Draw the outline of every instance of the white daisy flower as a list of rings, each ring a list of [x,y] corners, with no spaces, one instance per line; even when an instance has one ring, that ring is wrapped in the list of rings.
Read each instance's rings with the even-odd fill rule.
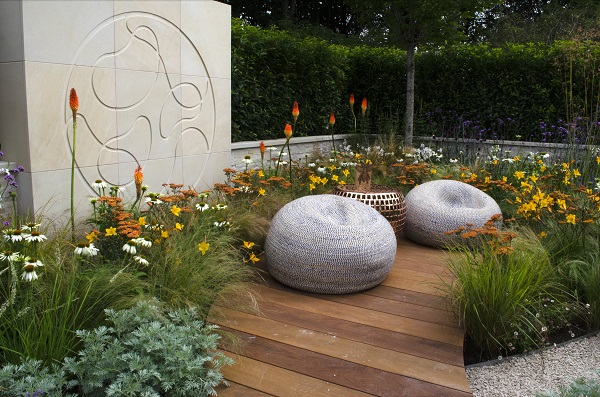
[[[95,256],[98,254],[99,250],[97,247],[95,247],[93,243],[91,243],[86,247],[85,251],[86,249],[87,256]]]
[[[23,272],[21,278],[24,280],[29,282],[38,279],[38,276],[35,270],[38,267],[44,266],[42,262],[36,258],[27,258],[23,267]]]
[[[23,240],[23,236],[21,230],[17,229],[15,230],[13,230],[10,236],[10,241],[13,242],[18,242]]]
[[[198,203],[200,204],[196,204],[196,209],[200,211],[204,211],[210,208],[210,206],[206,203]]]
[[[144,237],[140,237],[133,240],[135,243],[135,244],[140,246],[142,247],[149,248],[152,246],[152,242],[151,240]]]
[[[145,200],[146,203],[159,204],[160,204],[163,202],[157,198],[153,197],[146,197]]]
[[[11,263],[19,260],[20,256],[19,252],[13,252],[9,250],[0,253],[0,260],[5,261],[11,262]]]
[[[218,210],[223,210],[227,209],[227,205],[225,204],[218,204],[215,206],[213,206],[213,209]]]
[[[21,230],[24,231],[30,232],[38,229],[41,225],[37,223],[26,223],[28,224],[21,225]]]
[[[138,263],[146,266],[150,264],[149,263],[146,259],[141,256],[134,256],[134,260]]]
[[[135,255],[137,252],[136,246],[136,242],[133,240],[129,240],[122,248],[122,250],[132,255]]]
[[[97,255],[99,251],[99,249],[94,246],[93,243],[81,242],[79,243],[78,243],[74,251],[75,254],[81,256],[89,257]]]
[[[95,180],[95,181],[92,185],[93,188],[100,189],[105,189],[107,188],[107,184],[103,181],[99,179],[97,180]]]
[[[41,234],[37,231],[36,232],[35,230],[30,233],[32,234],[23,235],[25,240],[28,242],[42,242],[48,238],[46,236]]]

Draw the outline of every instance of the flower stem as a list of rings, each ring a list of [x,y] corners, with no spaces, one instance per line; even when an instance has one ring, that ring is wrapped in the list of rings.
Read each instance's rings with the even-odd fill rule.
[[[77,126],[76,119],[76,112],[73,119],[73,133],[72,152],[71,175],[70,205],[70,213],[71,233],[72,241],[75,242],[75,234],[74,199],[74,186],[75,164],[76,142],[76,130]]]

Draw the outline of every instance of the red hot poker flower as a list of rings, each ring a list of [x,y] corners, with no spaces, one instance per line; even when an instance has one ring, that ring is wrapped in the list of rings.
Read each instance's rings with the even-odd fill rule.
[[[266,145],[265,145],[264,141],[261,141],[259,147],[259,148],[261,155],[264,155],[266,149]]]
[[[352,93],[351,92],[349,102],[351,107],[353,107],[355,102],[354,94]]]
[[[331,112],[329,120],[329,124],[333,126],[335,123],[335,119],[334,112]]]
[[[288,141],[291,137],[293,132],[292,131],[292,126],[290,124],[286,124],[285,128],[284,133]]]
[[[363,98],[361,107],[362,111],[362,116],[364,117],[366,112],[367,106],[367,99],[365,98]]]
[[[79,106],[79,102],[77,94],[75,89],[71,88],[70,92],[69,101],[69,106],[73,113],[73,117],[75,120]]]
[[[142,167],[138,165],[134,172],[134,179],[136,190],[136,194],[138,200],[141,196],[142,192],[143,174],[142,171]]]
[[[292,114],[294,118],[294,122],[296,122],[299,115],[299,109],[298,102],[296,101],[294,101],[293,110],[292,109]]]

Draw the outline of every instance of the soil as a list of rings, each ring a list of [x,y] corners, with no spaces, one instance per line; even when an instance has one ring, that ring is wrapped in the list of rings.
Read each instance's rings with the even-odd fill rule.
[[[480,350],[468,336],[466,336],[464,342],[463,355],[464,353],[464,365],[466,366],[497,359],[500,354],[498,351],[496,354],[486,354]],[[545,346],[551,346],[554,344],[558,344],[566,342],[575,338],[586,334],[590,332],[590,330],[587,324],[573,324],[570,329],[562,329],[552,334],[548,335],[548,339],[545,344]],[[518,351],[520,352],[515,351],[514,354],[521,354],[526,352]],[[506,357],[504,352],[502,355]],[[573,332],[574,336],[570,333]]]

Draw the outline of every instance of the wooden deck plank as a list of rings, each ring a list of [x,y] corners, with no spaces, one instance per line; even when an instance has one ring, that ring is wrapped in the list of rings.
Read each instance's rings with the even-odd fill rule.
[[[291,292],[300,295],[309,296],[324,300],[345,304],[371,310],[434,323],[456,328],[456,320],[453,314],[446,309],[423,306],[415,303],[405,302],[401,305],[395,304],[396,300],[374,295],[369,295],[363,292],[358,300],[356,294],[328,295],[317,294],[295,290],[279,283],[267,275],[264,280],[270,288]]]
[[[229,309],[223,309],[226,318],[221,319],[218,325],[234,329],[272,340],[344,360],[432,383],[442,382],[447,387],[470,393],[464,367],[446,364],[432,360],[401,353],[327,334],[300,327],[293,326],[272,320]]]
[[[226,352],[223,353],[236,361],[234,366],[221,368],[225,378],[264,393],[282,397],[317,397],[321,396],[334,397],[366,397],[371,395],[317,379],[240,355]],[[226,388],[221,388],[217,391],[219,397],[227,395]]]
[[[272,397],[275,395],[262,392],[248,387],[232,381],[228,381],[227,385],[224,384],[217,387],[216,390],[218,397]]]
[[[378,396],[387,397],[430,395],[451,397],[450,396],[464,397],[465,393],[457,390],[383,371],[379,371],[370,367],[328,356],[248,334],[234,331],[234,334],[244,341],[243,354],[244,356],[270,364],[351,389]]]
[[[462,346],[464,337],[462,330],[452,327],[435,324],[425,321],[374,311],[367,309],[308,296],[303,296],[303,299],[298,299],[298,295],[271,288],[262,287],[258,289],[261,301],[271,301],[292,308],[320,314],[361,324],[369,325],[388,330],[429,339],[441,342]]]
[[[290,311],[289,308],[273,302],[261,302],[261,315],[266,318],[292,325],[309,329],[359,342],[365,343],[384,348],[417,356],[432,359],[452,365],[463,365],[462,346],[444,343],[391,331],[381,329],[373,326],[355,323],[350,321],[329,317],[325,315],[299,310]]]
[[[364,292],[361,294],[377,296],[396,301],[399,303],[408,303],[420,306],[435,308],[442,310],[448,310],[448,303],[444,297],[431,295],[413,291],[395,288],[382,285],[380,285]]]
[[[223,327],[242,342],[241,349],[223,343],[222,350],[237,361],[234,366],[223,368],[224,377],[233,384],[229,387],[218,387],[218,395],[227,397],[304,396],[368,396],[465,397],[472,396],[466,378],[462,355],[463,334],[440,287],[440,279],[452,281],[446,266],[447,252],[419,245],[401,238],[398,242],[397,256],[391,272],[381,285],[360,293],[341,295],[326,295],[301,292],[280,284],[267,274],[264,261],[258,264],[257,271],[263,270],[265,283],[257,288],[258,312],[243,312],[222,302],[213,309],[210,320]]]

